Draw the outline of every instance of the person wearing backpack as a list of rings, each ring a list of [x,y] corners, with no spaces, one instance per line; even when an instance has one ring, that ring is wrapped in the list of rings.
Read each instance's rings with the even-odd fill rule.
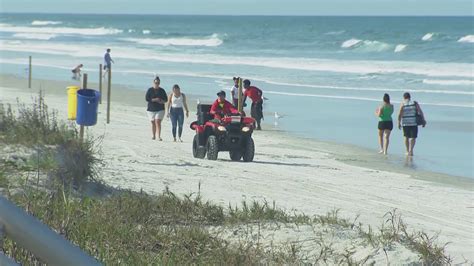
[[[398,127],[400,130],[403,126],[403,131],[405,139],[406,155],[409,156],[413,156],[413,151],[418,133],[418,124],[425,128],[426,122],[423,112],[420,106],[416,101],[412,101],[410,93],[406,92],[403,95],[403,100],[400,106],[398,118]]]

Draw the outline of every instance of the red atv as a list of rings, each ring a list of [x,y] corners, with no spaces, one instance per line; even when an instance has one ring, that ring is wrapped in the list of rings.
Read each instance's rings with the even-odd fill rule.
[[[252,136],[255,120],[250,117],[246,117],[240,114],[234,114],[226,116],[219,120],[211,118],[214,117],[209,112],[212,105],[198,104],[197,112],[198,120],[193,122],[190,126],[196,133],[193,142],[193,157],[203,159],[207,155],[208,160],[217,160],[219,151],[229,151],[230,157],[233,161],[239,161],[242,157],[244,162],[249,162],[253,161],[255,148]]]

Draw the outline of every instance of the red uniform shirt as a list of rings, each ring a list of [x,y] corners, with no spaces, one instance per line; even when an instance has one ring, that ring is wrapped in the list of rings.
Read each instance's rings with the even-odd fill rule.
[[[254,86],[249,86],[245,91],[245,95],[251,99],[253,100],[251,101],[255,103],[262,100],[262,91],[258,88]]]
[[[213,114],[217,120],[221,118],[220,113],[227,114],[238,113],[238,110],[234,108],[232,104],[226,100],[224,100],[222,108],[219,101],[219,99],[216,99],[214,103],[212,105],[210,110],[210,114]]]

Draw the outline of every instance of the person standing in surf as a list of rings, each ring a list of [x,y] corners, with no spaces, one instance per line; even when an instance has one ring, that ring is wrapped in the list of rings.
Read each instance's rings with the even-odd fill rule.
[[[393,115],[394,107],[390,102],[390,98],[389,94],[385,93],[383,97],[383,101],[382,105],[378,107],[375,113],[379,119],[378,126],[378,137],[379,141],[380,149],[379,153],[384,153],[382,154],[387,155],[390,135],[393,128],[392,113]]]

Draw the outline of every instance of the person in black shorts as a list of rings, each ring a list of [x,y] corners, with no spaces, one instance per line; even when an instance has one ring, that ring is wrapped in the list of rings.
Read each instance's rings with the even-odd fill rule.
[[[405,92],[403,96],[403,100],[400,107],[398,118],[398,126],[400,130],[403,125],[403,131],[405,139],[406,155],[409,156],[413,156],[413,151],[416,141],[418,134],[418,125],[417,116],[420,116],[422,119],[421,125],[425,128],[426,122],[423,111],[420,106],[416,101],[412,101],[410,94],[411,93]]]
[[[390,97],[386,92],[383,97],[383,101],[382,105],[378,107],[375,114],[379,117],[378,128],[378,137],[380,148],[379,154],[380,152],[386,155],[388,150],[389,140],[390,135],[393,128],[392,116],[394,109],[393,105],[390,102]]]

